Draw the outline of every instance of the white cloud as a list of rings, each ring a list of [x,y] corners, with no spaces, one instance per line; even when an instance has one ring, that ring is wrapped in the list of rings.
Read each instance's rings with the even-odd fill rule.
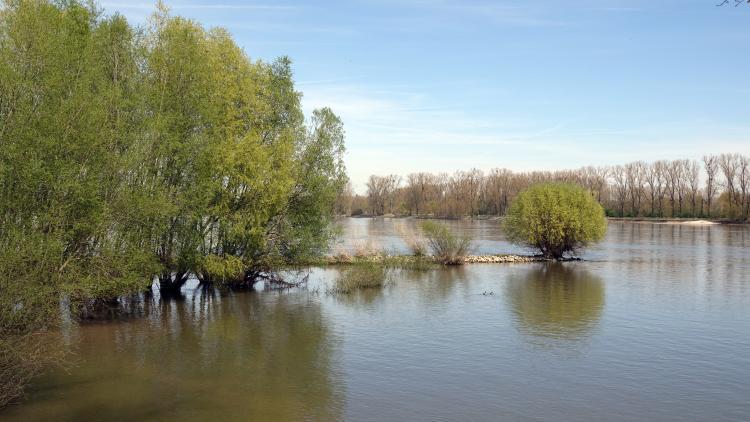
[[[472,108],[455,104],[451,108],[433,106],[437,101],[424,93],[410,90],[375,88],[360,84],[347,84],[336,78],[329,83],[322,82],[304,86],[303,105],[306,113],[323,106],[330,107],[343,118],[347,135],[347,168],[356,189],[361,192],[370,174],[406,174],[417,171],[452,172],[476,167],[485,171],[495,167],[505,167],[517,171],[576,168],[587,165],[607,165],[624,163],[629,161],[684,158],[699,159],[703,154],[728,151],[750,153],[750,141],[746,135],[749,128],[728,126],[716,121],[658,121],[650,123],[619,116],[602,126],[594,120],[558,121],[542,115],[534,118],[496,118],[486,112],[472,112]]]
[[[328,106],[344,120],[347,137],[347,166],[354,185],[361,190],[369,174],[381,174],[390,173],[405,174],[416,171],[452,171],[474,167],[488,168],[503,165],[498,159],[498,152],[504,150],[538,152],[546,146],[537,140],[552,136],[565,126],[559,123],[549,124],[522,119],[494,119],[486,115],[472,114],[458,105],[454,108],[433,107],[431,98],[423,93],[406,90],[380,89],[359,85],[332,83],[304,87],[303,107],[308,114],[315,108]]]

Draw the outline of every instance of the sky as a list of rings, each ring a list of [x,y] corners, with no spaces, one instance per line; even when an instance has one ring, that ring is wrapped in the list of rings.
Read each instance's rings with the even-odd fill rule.
[[[173,14],[195,19],[207,27],[224,26],[251,58],[269,60],[285,55],[292,59],[297,89],[303,93],[302,105],[308,116],[313,109],[329,105],[343,120],[346,132],[346,166],[356,191],[363,192],[369,174],[406,174],[420,171],[441,172],[502,167],[517,171],[566,169],[590,165],[622,164],[629,161],[685,158],[698,159],[707,153],[734,152],[750,154],[750,123],[746,101],[750,96],[750,4],[716,6],[724,0],[499,0],[495,1],[377,0],[319,1],[173,0],[165,2]],[[144,24],[154,9],[154,2],[104,1],[99,3],[107,13],[119,12],[136,24]]]

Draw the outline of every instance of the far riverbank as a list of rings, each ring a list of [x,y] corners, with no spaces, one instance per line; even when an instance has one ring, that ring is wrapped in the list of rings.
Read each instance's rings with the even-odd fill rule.
[[[641,223],[676,224],[699,225],[726,224],[750,224],[750,220],[732,219],[694,218],[676,218],[654,217],[607,217],[608,221],[636,222]],[[486,215],[454,217],[420,216],[387,214],[378,216],[363,214],[361,215],[346,216],[342,215],[338,217],[343,218],[383,218],[406,219],[410,218],[419,219],[450,220],[478,220],[480,221],[487,220],[491,221],[496,220],[503,220],[503,216]]]
[[[610,221],[637,222],[642,222],[664,224],[675,224],[698,225],[730,224],[748,224],[749,220],[718,219],[702,218],[704,219],[696,218],[670,218],[648,217],[608,217],[607,219]]]

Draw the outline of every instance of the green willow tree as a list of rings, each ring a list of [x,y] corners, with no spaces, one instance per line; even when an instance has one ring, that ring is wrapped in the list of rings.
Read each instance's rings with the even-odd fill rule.
[[[282,58],[270,63],[251,61],[223,29],[206,31],[193,22],[168,16],[163,9],[154,16],[146,52],[149,108],[155,112],[148,117],[147,133],[154,141],[153,154],[148,161],[157,194],[165,200],[155,221],[154,249],[162,267],[159,277],[162,290],[179,290],[190,274],[195,274],[203,284],[221,283],[245,287],[270,276],[277,267],[324,251],[331,239],[331,223],[335,198],[347,180],[342,159],[344,149],[342,122],[328,109],[316,110],[307,130],[300,104],[301,94],[294,89],[290,60]]]
[[[58,300],[64,294],[76,312],[85,316],[112,303],[114,298],[144,288],[155,270],[150,253],[142,248],[143,243],[129,227],[138,226],[140,213],[128,187],[130,166],[137,162],[132,153],[138,130],[138,75],[134,52],[134,33],[125,20],[118,16],[103,18],[92,7],[75,2],[55,3],[44,1],[6,1],[0,11],[0,339],[0,405],[22,393],[22,387],[59,349],[48,340],[60,318]]]
[[[606,233],[607,224],[603,208],[587,190],[577,185],[562,183],[541,183],[533,186],[521,192],[510,207],[503,223],[503,229],[508,239],[512,242],[538,249],[545,258],[560,259],[567,253],[575,252],[579,249],[601,240]]]
[[[153,268],[149,254],[140,249],[138,242],[126,229],[140,213],[132,209],[127,189],[128,167],[132,162],[130,149],[136,135],[131,132],[136,120],[131,94],[137,91],[137,72],[132,52],[133,32],[119,15],[101,20],[94,9],[73,2],[60,6],[41,1],[10,2],[3,11],[2,40],[2,112],[0,135],[2,247],[23,251],[29,262],[19,264],[45,268],[49,276],[39,282],[56,285],[70,294],[76,305],[90,299],[110,298],[130,292],[144,284]]]
[[[202,219],[201,229],[204,233],[201,258],[195,270],[201,282],[207,284],[218,282],[240,285],[257,282],[258,269],[270,270],[272,263],[269,259],[270,237],[276,220],[285,213],[288,202],[288,194],[294,183],[293,156],[303,122],[298,93],[294,91],[288,61],[282,59],[271,65],[263,63],[251,63],[225,33],[219,31],[212,34],[217,47],[217,63],[224,67],[222,87],[217,94],[221,101],[222,118],[226,123],[221,126],[220,139],[209,178],[214,181],[207,195],[208,214]]]
[[[200,222],[207,212],[208,193],[211,189],[211,166],[219,138],[220,110],[213,94],[219,87],[219,76],[211,52],[212,46],[204,30],[194,22],[180,18],[170,18],[162,8],[152,18],[152,25],[146,39],[144,96],[148,113],[144,118],[144,136],[151,140],[145,162],[147,189],[153,192],[156,208],[152,225],[153,249],[161,267],[158,279],[163,290],[179,290],[200,258],[198,249],[201,243]]]
[[[203,282],[245,286],[267,277],[282,265],[292,264],[326,249],[331,238],[334,201],[347,180],[342,160],[344,131],[340,119],[329,109],[316,110],[307,125],[300,104],[301,94],[295,90],[291,63],[286,57],[269,63],[251,60],[223,29],[207,30],[191,20],[170,16],[160,3],[147,28],[133,28],[122,16],[103,16],[93,3],[73,0],[5,0],[0,7],[0,375],[0,405],[19,394],[24,383],[37,372],[50,343],[39,341],[43,334],[53,332],[60,317],[59,300],[64,299],[79,317],[103,317],[123,303],[123,297],[149,290],[156,278],[165,293],[176,292],[192,274]]]
[[[281,122],[283,130],[273,133],[266,131],[248,133],[236,140],[229,139],[236,147],[222,149],[226,153],[219,155],[220,161],[214,168],[222,171],[217,179],[221,181],[210,205],[211,215],[207,220],[203,259],[196,273],[203,284],[219,282],[248,287],[259,281],[273,276],[273,269],[287,263],[299,262],[325,251],[333,237],[332,222],[335,199],[347,181],[343,160],[343,126],[339,118],[327,108],[314,111],[310,130],[306,132],[302,124],[297,92],[290,90],[292,101],[284,115],[292,118],[288,121],[276,121],[267,130],[276,130]],[[282,59],[268,69],[272,82],[271,87],[290,87],[291,77],[288,60]]]

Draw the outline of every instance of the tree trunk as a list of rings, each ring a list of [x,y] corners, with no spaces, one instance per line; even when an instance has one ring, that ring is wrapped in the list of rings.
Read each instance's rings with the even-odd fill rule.
[[[189,274],[188,272],[176,272],[173,277],[171,273],[163,273],[159,278],[159,282],[160,292],[164,295],[179,295],[182,287],[186,282],[188,280]]]

